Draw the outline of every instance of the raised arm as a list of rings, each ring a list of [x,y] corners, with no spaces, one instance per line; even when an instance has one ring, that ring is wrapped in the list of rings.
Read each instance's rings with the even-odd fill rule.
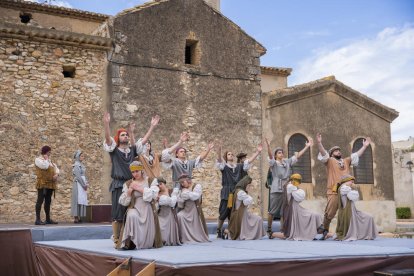
[[[370,137],[366,137],[364,140],[363,145],[356,153],[358,156],[359,157],[363,154],[366,149],[370,144],[371,143],[371,139]]]
[[[143,144],[141,145],[145,145],[149,139],[149,138],[151,135],[156,126],[158,125],[160,118],[157,114],[156,116],[152,117],[151,123],[150,127],[145,135],[142,139],[141,143]]]
[[[110,121],[110,116],[109,112],[106,111],[104,114],[103,119],[104,128],[105,132],[105,142],[107,146],[111,146],[112,142],[110,134],[110,129],[109,125]]]
[[[200,162],[204,160],[208,155],[212,148],[214,148],[214,143],[209,143],[209,144],[206,151],[202,152],[200,155]]]
[[[130,123],[127,130],[128,134],[130,138],[130,144],[133,145],[134,145],[136,141],[135,140],[135,132],[134,134],[135,128],[135,123]]]
[[[248,163],[250,164],[251,163],[256,159],[263,149],[263,147],[261,143],[257,146],[257,149],[255,153],[248,159]]]
[[[308,142],[305,143],[305,146],[297,155],[298,160],[306,151],[307,149],[313,145],[313,139],[310,137],[308,137]]]
[[[190,137],[188,133],[186,132],[182,132],[179,141],[170,148],[169,147],[168,153],[171,154],[175,152],[177,148],[181,146],[182,144],[183,143],[189,140]]]
[[[321,155],[324,156],[328,153],[326,151],[322,144],[322,137],[320,133],[317,133],[316,137],[317,141],[318,149]]]
[[[269,159],[273,159],[273,157],[269,142],[267,138],[265,138],[266,145],[267,147],[268,155]]]
[[[217,161],[218,163],[222,163],[223,162],[222,153],[222,145],[221,141],[217,143],[216,147],[217,157]]]

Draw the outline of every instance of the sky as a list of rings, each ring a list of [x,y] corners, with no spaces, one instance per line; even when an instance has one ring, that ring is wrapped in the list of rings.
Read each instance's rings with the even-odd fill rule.
[[[288,67],[294,69],[288,79],[288,86],[300,84],[332,75],[348,86],[399,112],[399,116],[391,125],[392,141],[405,140],[414,135],[414,0],[409,0],[220,0],[221,12],[264,46],[268,51],[261,59],[261,66]],[[143,4],[145,0],[55,0],[51,4],[112,15],[114,15],[124,9]],[[29,0],[37,2],[45,2],[42,0]]]

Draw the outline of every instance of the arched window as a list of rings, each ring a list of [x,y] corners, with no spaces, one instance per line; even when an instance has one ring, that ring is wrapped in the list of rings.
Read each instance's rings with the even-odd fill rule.
[[[301,157],[296,164],[292,166],[293,173],[297,173],[301,174],[302,178],[302,182],[308,183],[312,183],[311,170],[311,166],[310,149],[308,149]],[[288,144],[288,157],[292,157],[294,153],[302,150],[305,146],[307,139],[304,135],[300,134],[295,134],[290,137]]]
[[[362,184],[374,184],[373,169],[373,164],[372,149],[370,145],[369,145],[364,152],[359,158],[359,162],[358,166],[354,167],[354,175],[356,180],[355,183]],[[363,145],[364,138],[358,138],[354,143],[353,145],[352,152],[357,152]]]

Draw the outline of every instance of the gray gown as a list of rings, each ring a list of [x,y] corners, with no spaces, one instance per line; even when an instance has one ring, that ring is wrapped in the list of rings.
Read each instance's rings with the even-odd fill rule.
[[[292,240],[313,240],[317,234],[317,229],[322,223],[322,215],[318,214],[304,208],[300,205],[300,201],[304,200],[304,194],[303,190],[295,190],[291,192],[289,190],[289,185],[293,186],[292,184],[288,184],[288,189],[287,198],[288,202],[292,201],[292,209],[289,215],[291,216],[290,225],[290,230],[289,235],[285,238]],[[291,194],[296,193],[296,198]],[[302,195],[298,195],[301,191]]]
[[[179,197],[179,205],[184,208],[177,214],[178,223],[180,231],[181,239],[181,243],[193,243],[208,242],[209,240],[208,235],[204,229],[202,219],[201,219],[197,209],[195,200],[198,200],[201,196],[201,185],[199,191],[196,186],[193,191],[185,190],[181,190]]]
[[[163,244],[168,246],[181,245],[180,241],[178,223],[175,216],[175,210],[170,205],[175,205],[176,201],[176,197],[172,199],[171,197],[164,195],[160,196],[159,204],[160,206],[158,216]]]
[[[122,243],[121,247],[125,247],[125,243],[129,238],[135,244],[137,249],[143,249],[152,248],[154,244],[155,232],[154,216],[152,212],[151,202],[144,201],[143,194],[135,190],[132,195],[135,197],[135,201],[134,208],[129,208],[127,211],[125,224],[122,239]],[[143,184],[142,187],[148,187],[148,184]]]
[[[262,218],[252,213],[246,208],[244,211],[242,219],[239,240],[253,240],[260,239],[267,234],[266,233],[264,227]],[[238,209],[245,199],[251,203],[253,202],[252,198],[243,191],[239,191],[237,195],[236,205],[235,206],[236,210]]]
[[[372,240],[377,238],[378,232],[374,220],[372,216],[368,214],[358,210],[357,209],[353,200],[349,200],[346,194],[341,194],[341,200],[344,207],[347,204],[351,204],[352,215],[351,218],[348,231],[343,241],[364,240]],[[352,192],[356,192],[355,190]]]

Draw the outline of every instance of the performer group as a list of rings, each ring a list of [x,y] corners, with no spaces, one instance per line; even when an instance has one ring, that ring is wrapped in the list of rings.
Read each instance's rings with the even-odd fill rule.
[[[162,152],[155,152],[151,146],[150,137],[160,120],[159,116],[153,117],[149,128],[144,136],[136,141],[134,137],[135,124],[131,124],[128,129],[118,129],[115,136],[111,138],[109,125],[111,119],[109,113],[105,113],[103,120],[105,132],[104,150],[109,153],[112,165],[110,190],[112,201],[111,211],[114,247],[123,250],[135,249],[158,248],[164,246],[175,246],[188,243],[201,243],[210,241],[202,208],[202,185],[192,182],[193,170],[201,167],[204,160],[214,147],[217,153],[216,167],[222,174],[219,213],[217,227],[217,238],[237,240],[250,240],[261,239],[267,235],[269,239],[306,240],[324,240],[331,237],[338,240],[376,239],[377,230],[372,216],[358,210],[354,203],[360,197],[355,179],[350,173],[350,167],[358,165],[359,158],[370,144],[370,137],[366,138],[361,148],[350,156],[343,159],[340,147],[334,146],[328,151],[323,147],[321,134],[317,134],[318,159],[326,166],[327,176],[326,194],[327,204],[323,216],[306,209],[299,204],[306,198],[305,191],[300,188],[302,176],[292,172],[292,167],[313,144],[313,139],[309,137],[303,149],[287,158],[281,146],[272,151],[269,141],[265,139],[269,168],[268,186],[270,190],[268,215],[266,231],[261,217],[250,212],[249,206],[253,204],[253,199],[249,193],[253,179],[248,175],[248,171],[263,149],[260,143],[250,156],[243,152],[236,154],[229,150],[223,151],[221,142],[208,144],[208,148],[194,159],[187,159],[187,149],[182,145],[190,139],[189,133],[183,132],[176,143],[169,147],[165,144]],[[38,196],[36,207],[36,225],[57,224],[50,218],[50,205],[59,173],[57,166],[50,161],[51,148],[45,145],[41,150],[41,154],[35,161]],[[72,201],[71,213],[76,224],[84,216],[87,203],[87,189],[89,185],[85,175],[84,156],[79,149],[74,155]],[[172,183],[167,186],[167,181],[161,176],[162,168],[172,170]],[[338,212],[336,233],[329,233],[330,223]],[[273,232],[272,223],[274,219],[280,219],[281,228],[279,232]],[[40,213],[43,202],[46,215],[45,223],[40,218]],[[228,223],[227,229],[223,229],[226,219]]]

